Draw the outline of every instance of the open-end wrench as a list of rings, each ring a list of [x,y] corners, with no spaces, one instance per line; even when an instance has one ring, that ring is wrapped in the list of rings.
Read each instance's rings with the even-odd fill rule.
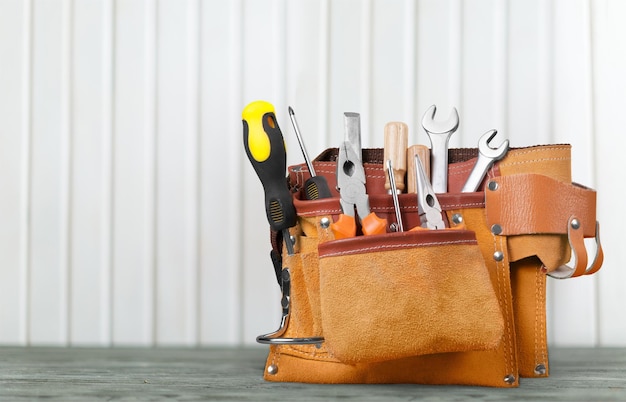
[[[499,147],[494,148],[490,145],[493,139],[497,134],[497,130],[494,129],[487,132],[480,137],[478,144],[479,155],[476,162],[462,189],[462,192],[473,192],[478,189],[487,172],[494,162],[503,158],[509,150],[509,143],[508,139],[503,141]]]
[[[434,117],[436,113],[436,106],[432,105],[425,113],[422,120],[422,125],[429,137],[431,144],[431,181],[433,189],[437,193],[443,193],[447,192],[448,149],[448,144],[450,137],[456,130],[459,124],[459,117],[457,109],[454,107],[448,119],[442,122],[435,121]]]

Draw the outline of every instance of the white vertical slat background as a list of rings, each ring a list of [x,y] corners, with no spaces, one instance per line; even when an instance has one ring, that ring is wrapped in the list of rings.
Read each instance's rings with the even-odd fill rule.
[[[0,339],[5,343],[26,343],[28,314],[27,285],[29,281],[27,245],[29,241],[28,218],[30,166],[28,162],[30,152],[31,130],[31,31],[32,8],[30,2],[19,2],[3,3],[0,15],[0,94],[0,171],[12,174],[0,174],[0,187],[3,194],[0,198],[0,214],[2,221],[0,228],[0,253],[2,260],[0,267]]]
[[[198,138],[198,57],[199,47],[198,4],[192,0],[185,2],[171,0],[159,2],[157,6],[156,91],[156,215],[155,235],[156,239],[156,296],[155,300],[156,316],[156,342],[160,344],[196,344],[198,335],[197,325],[198,234]]]
[[[115,344],[153,344],[155,340],[154,326],[155,314],[155,212],[156,196],[155,192],[156,62],[156,5],[152,0],[141,1],[117,1],[113,7],[113,124],[112,210],[111,325],[111,342]]]
[[[60,343],[68,340],[69,282],[69,196],[69,176],[71,143],[69,121],[71,102],[70,63],[71,47],[70,28],[72,12],[69,2],[54,3],[34,0],[32,11],[32,77],[30,170],[29,229],[29,267],[28,324],[29,328],[28,341],[34,343]]]
[[[289,151],[288,164],[300,163],[302,159],[286,115],[288,104],[295,108],[311,156],[337,144],[342,138],[342,111],[361,112],[365,147],[381,146],[384,123],[395,120],[409,123],[411,143],[428,143],[418,124],[427,107],[436,103],[443,115],[456,105],[462,123],[450,146],[473,146],[481,133],[496,127],[515,146],[560,142],[573,143],[573,180],[598,189],[598,211],[606,257],[604,269],[595,277],[549,282],[549,338],[553,345],[626,345],[624,254],[620,254],[618,226],[613,218],[626,189],[616,172],[623,164],[626,87],[625,5],[618,0],[466,0],[333,0],[249,0],[215,1],[193,0],[2,0],[0,8],[0,344],[33,345],[252,345],[257,334],[274,330],[279,320],[279,294],[269,258],[269,239],[261,186],[245,157],[241,142],[241,108],[254,99],[267,99],[275,105]]]
[[[552,65],[552,90],[554,95],[552,99],[552,140],[557,143],[572,143],[572,180],[594,187],[594,137],[589,134],[593,132],[592,118],[593,108],[591,94],[592,76],[591,61],[590,3],[584,0],[570,1],[557,0],[553,6],[552,32],[554,39]],[[549,290],[552,297],[551,321],[548,325],[553,328],[564,327],[569,330],[553,334],[560,344],[596,343],[597,331],[596,304],[589,301],[596,300],[596,289],[597,277],[586,277],[576,281],[553,281]],[[586,323],[586,325],[567,325],[576,321]]]
[[[112,109],[112,56],[112,12],[110,2],[92,2],[83,0],[71,3],[71,21],[68,41],[71,45],[69,74],[67,80],[71,82],[69,123],[70,155],[68,169],[69,181],[68,220],[69,242],[68,248],[69,286],[69,341],[75,344],[98,342],[106,344],[110,343],[111,269],[111,205]]]
[[[243,293],[242,288],[243,255],[241,241],[243,237],[241,224],[243,187],[241,180],[244,159],[241,153],[241,137],[233,134],[240,130],[241,106],[244,102],[242,94],[243,60],[242,38],[243,23],[242,19],[243,5],[240,0],[234,0],[229,2],[201,3],[201,21],[214,21],[210,24],[201,23],[200,77],[201,83],[200,141],[201,163],[200,186],[200,254],[201,276],[199,283],[200,304],[199,309],[201,344],[237,344],[244,341],[242,334]],[[259,295],[259,301],[273,298],[273,293]],[[271,284],[267,289],[272,290]]]
[[[626,35],[626,27],[623,22],[623,18],[626,13],[626,4],[619,0],[591,3],[591,14],[593,23],[591,28],[593,84],[592,88],[594,140],[595,147],[593,156],[596,187],[599,191],[598,208],[599,219],[603,224],[603,243],[609,259],[606,267],[610,268],[597,277],[597,343],[609,345],[623,345],[626,332],[626,315],[623,308],[624,302],[624,285],[626,281],[626,273],[623,268],[626,264],[626,256],[620,243],[623,238],[618,232],[619,222],[614,221],[615,213],[621,209],[625,190],[624,180],[620,178],[623,164],[624,127],[626,127],[626,116],[623,111],[626,100],[626,80],[623,73],[626,69],[626,44],[623,40]]]

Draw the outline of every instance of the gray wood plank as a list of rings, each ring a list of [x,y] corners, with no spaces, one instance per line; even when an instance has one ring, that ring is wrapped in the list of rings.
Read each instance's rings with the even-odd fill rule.
[[[339,399],[364,401],[457,400],[471,399],[488,401],[501,400],[626,400],[626,349],[551,349],[551,377],[541,379],[522,379],[520,387],[515,389],[500,389],[460,386],[390,385],[326,385],[265,382],[262,377],[266,348],[227,349],[207,348],[196,349],[158,348],[106,348],[0,347],[0,400],[31,400],[44,397],[49,400],[78,401],[102,400],[117,401],[148,400],[152,401],[169,400],[189,401],[208,400],[237,401],[288,400],[318,401]]]

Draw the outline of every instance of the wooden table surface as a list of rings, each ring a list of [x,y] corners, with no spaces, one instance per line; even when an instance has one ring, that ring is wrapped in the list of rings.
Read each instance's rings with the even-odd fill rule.
[[[626,401],[626,349],[550,349],[551,377],[539,379],[522,379],[520,388],[510,389],[458,386],[390,385],[324,385],[289,383],[268,383],[261,378],[267,349],[261,347],[245,348],[210,348],[190,349],[168,348],[104,348],[0,347],[0,401],[34,400],[40,398],[63,401],[118,400],[172,400],[191,401],[212,400],[235,401],[323,401],[340,399],[360,401],[461,400],[469,399],[485,401],[496,400],[543,400],[590,401],[611,400]]]

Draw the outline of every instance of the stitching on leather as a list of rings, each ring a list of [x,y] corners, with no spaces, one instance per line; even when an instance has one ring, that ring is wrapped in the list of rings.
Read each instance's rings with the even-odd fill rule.
[[[461,164],[450,164],[449,167],[450,172],[457,174],[463,173],[471,171],[474,167],[473,165]]]
[[[555,157],[553,158],[543,158],[524,161],[518,161],[502,163],[501,162],[500,167],[505,167],[524,164],[536,163],[548,161],[568,161],[572,159],[569,157]]]
[[[446,207],[451,208],[471,208],[473,207],[480,208],[484,207],[484,203],[459,203],[457,204],[445,204]]]
[[[289,352],[291,352],[296,355],[302,356],[306,356],[314,358],[320,360],[336,360],[334,361],[338,360],[328,352],[325,356],[323,353],[317,353],[314,347],[312,352],[306,352],[296,348],[290,345],[285,345],[287,348]]]
[[[317,174],[321,173],[330,174],[328,175],[336,174],[336,171],[331,169],[323,169],[315,168]],[[308,169],[305,170],[308,172]]]
[[[443,242],[436,242],[414,243],[402,243],[394,245],[383,245],[377,246],[351,249],[348,251],[342,251],[321,255],[320,254],[320,258],[332,257],[337,256],[347,255],[358,254],[362,252],[367,252],[383,250],[393,248],[393,249],[404,248],[420,247],[429,246],[446,245],[467,244],[476,244],[476,240],[459,240]]]
[[[539,279],[537,275],[538,270],[536,270],[535,281],[535,311],[534,334],[534,360],[535,367],[540,360],[539,351],[538,341],[539,331]]]
[[[545,321],[544,316],[545,306],[542,302],[544,300],[545,282],[542,280],[546,278],[540,269],[535,269],[536,275],[536,293],[537,297],[536,302],[536,311],[535,315],[536,323],[535,344],[536,352],[536,358],[540,359],[539,363],[547,365],[546,352],[546,347],[544,338],[545,328],[544,329]],[[541,351],[537,347],[537,342],[541,341]]]
[[[532,153],[540,153],[545,152],[549,150],[564,150],[566,151],[571,149],[571,147],[567,146],[557,146],[559,145],[551,146],[547,146],[543,145],[545,146],[532,147],[524,150],[520,150],[520,149],[514,151],[514,155],[516,156],[521,155]]]
[[[298,212],[298,216],[309,217],[322,215],[335,214],[339,214],[343,211],[339,208],[337,209],[330,209],[318,210],[307,212]],[[465,203],[445,204],[445,207],[450,209],[455,208],[480,208],[484,207],[484,203],[475,202],[473,203]],[[393,207],[370,207],[370,211],[387,212],[393,212]],[[401,206],[401,210],[406,210],[410,211],[417,210],[417,206]]]
[[[273,365],[278,366],[280,360],[281,354],[281,345],[277,345],[277,346],[275,349],[276,353],[275,351],[274,357],[272,361],[272,364],[275,364]]]
[[[501,304],[504,311],[506,308],[505,304],[506,304],[502,289],[502,286],[500,276],[500,270],[497,262],[495,262],[497,288],[499,297],[498,300],[502,300]],[[497,251],[497,244],[495,235],[492,235],[493,241],[493,248],[494,252]],[[508,370],[508,363],[506,353],[503,346],[504,357],[505,359],[505,369]],[[508,328],[508,320],[504,319],[507,323],[506,324]]]
[[[376,207],[370,206],[370,210],[373,211],[388,212],[392,212],[394,211],[394,207]],[[401,211],[402,210],[417,210],[417,206],[408,205],[406,206],[400,206]]]
[[[546,329],[546,310],[545,303],[546,293],[545,295],[546,289],[546,276],[539,272],[541,279],[541,290],[542,294],[541,301],[542,299],[541,308],[541,312],[542,318],[541,322],[542,342],[542,362],[547,369],[549,364],[548,359],[547,344],[547,340],[545,339]]]
[[[383,175],[377,175],[373,174],[369,173],[371,174],[366,174],[366,178],[379,179],[383,179],[386,177]]]
[[[307,217],[314,216],[332,214],[337,214],[342,213],[341,209],[327,209],[325,210],[317,210],[309,212],[299,212],[298,215]]]
[[[509,307],[508,299],[510,298],[507,291],[511,287],[503,286],[504,294],[506,297],[505,303],[506,317],[507,315],[506,323],[506,330],[508,341],[508,357],[505,349],[504,351],[506,360],[507,374],[513,374],[512,362],[514,357],[513,354],[513,340],[512,336],[510,320],[508,318],[512,316]],[[498,268],[498,277],[501,273],[503,281],[503,285],[506,285],[506,276],[504,260],[508,260],[508,256],[500,262],[497,262],[496,265]],[[505,248],[504,249],[503,238],[502,236],[500,239],[500,251],[504,252]],[[494,248],[498,247],[497,246],[497,238],[494,234]]]
[[[512,366],[514,359],[514,348],[515,348],[513,335],[514,327],[513,329],[509,323],[508,327],[509,337],[509,359],[510,369],[513,373],[513,366]],[[506,274],[510,272],[508,265],[508,255],[508,251],[504,242],[504,237],[501,237],[500,239],[502,250],[507,250],[507,255],[506,259],[501,260],[504,262],[501,263],[503,267],[502,272],[506,284]],[[508,295],[507,300],[512,298],[510,294],[512,290],[511,286],[510,279],[509,280],[507,286],[505,286],[506,291]],[[513,306],[508,305],[509,316],[513,317],[514,312],[510,310]],[[520,374],[514,373],[518,376]],[[505,265],[504,261],[507,262]]]
[[[273,351],[271,353],[272,358],[270,364],[270,365],[275,364],[276,356],[276,348],[273,348]]]

